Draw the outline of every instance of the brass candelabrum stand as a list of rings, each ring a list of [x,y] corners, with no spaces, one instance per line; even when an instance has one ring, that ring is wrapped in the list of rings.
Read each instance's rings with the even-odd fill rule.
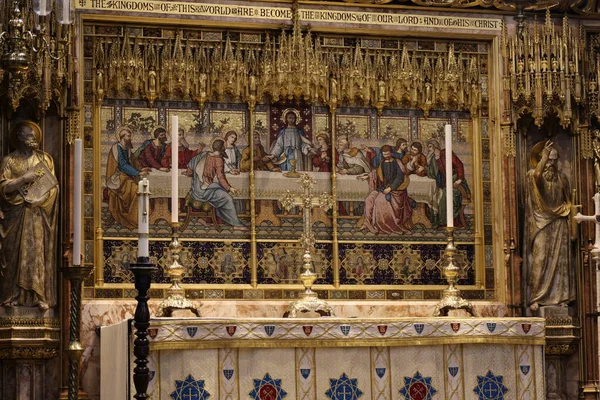
[[[434,316],[448,316],[449,310],[454,310],[463,309],[472,316],[474,316],[472,305],[461,297],[461,292],[455,285],[457,281],[459,270],[458,266],[454,262],[457,251],[454,242],[453,227],[447,227],[448,241],[445,251],[445,255],[447,262],[443,270],[443,274],[448,282],[449,286],[443,291],[442,300],[437,304],[434,312]]]
[[[169,246],[172,259],[172,264],[168,267],[167,272],[172,282],[171,286],[167,291],[167,297],[159,306],[157,316],[162,317],[171,317],[174,310],[189,310],[198,317],[200,317],[200,313],[194,304],[185,297],[185,289],[179,285],[185,270],[179,261],[182,247],[179,241],[179,223],[172,222],[172,240]]]

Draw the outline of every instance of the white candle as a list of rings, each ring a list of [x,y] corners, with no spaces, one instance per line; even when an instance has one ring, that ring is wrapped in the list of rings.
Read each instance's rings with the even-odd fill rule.
[[[171,127],[172,132],[171,135],[171,173],[172,181],[171,196],[172,222],[176,223],[178,222],[179,202],[178,175],[179,170],[178,163],[178,116],[172,116]]]
[[[446,185],[446,205],[447,227],[454,227],[453,214],[453,187],[452,164],[452,128],[450,124],[445,124],[445,163]]]
[[[148,243],[149,229],[148,219],[149,207],[149,182],[146,177],[139,182],[138,193],[138,208],[139,206],[138,215],[138,257],[148,257],[149,255]]]
[[[75,139],[74,146],[74,175],[73,198],[73,265],[79,266],[81,263],[81,238],[82,226],[81,222],[82,218],[82,139]]]
[[[73,21],[71,21],[70,8],[70,0],[63,0],[63,23],[65,24],[69,24]]]

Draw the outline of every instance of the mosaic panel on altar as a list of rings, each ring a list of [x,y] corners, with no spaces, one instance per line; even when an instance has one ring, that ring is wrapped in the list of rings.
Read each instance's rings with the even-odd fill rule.
[[[387,103],[380,109],[373,100],[345,97],[334,111],[317,97],[311,102],[292,97],[262,99],[252,108],[226,91],[223,98],[208,97],[201,107],[191,99],[172,101],[129,98],[126,92],[112,93],[94,105],[93,97],[97,87],[98,40],[104,40],[106,54],[126,35],[152,39],[187,40],[192,43],[216,43],[225,47],[265,43],[269,34],[252,32],[223,32],[187,29],[177,33],[163,28],[130,30],[101,25],[88,25],[85,53],[85,136],[87,176],[85,218],[86,262],[96,264],[96,274],[86,282],[85,297],[130,297],[132,276],[128,266],[135,260],[137,229],[134,224],[124,224],[109,199],[116,192],[107,182],[109,159],[120,137],[114,136],[124,124],[132,129],[131,152],[136,158],[153,139],[154,129],[165,126],[168,135],[164,147],[171,144],[171,117],[176,115],[190,159],[212,151],[216,139],[225,141],[225,153],[235,156],[233,165],[226,160],[222,178],[237,191],[226,192],[236,212],[225,219],[213,203],[193,201],[192,190],[194,175],[191,164],[178,165],[180,219],[184,281],[191,297],[254,298],[294,298],[300,289],[301,249],[296,242],[303,229],[301,209],[284,210],[278,200],[287,191],[300,191],[297,179],[285,176],[293,160],[298,171],[307,173],[316,181],[315,194],[328,193],[335,197],[336,211],[313,209],[314,232],[317,240],[315,256],[316,290],[325,298],[436,299],[445,284],[442,272],[446,239],[445,221],[441,216],[445,193],[435,160],[444,149],[444,124],[453,125],[453,151],[465,175],[454,197],[458,205],[454,211],[460,280],[466,299],[495,299],[494,250],[492,239],[492,166],[486,86],[477,115],[451,108],[453,103],[435,104],[425,110],[404,98],[393,97],[400,89],[392,86],[385,88]],[[459,57],[465,65],[477,63],[479,83],[487,85],[488,44],[483,42],[438,42],[430,40],[367,39],[326,36],[318,39],[325,53],[356,54],[360,48],[364,62],[378,62],[380,54],[390,54],[389,66],[410,51],[413,65],[434,68],[437,56]],[[407,166],[416,154],[423,164],[416,162],[406,190],[408,210],[394,228],[366,223],[365,213],[379,212],[367,209],[367,199],[376,190],[369,181],[380,173],[382,146],[391,145],[395,159]],[[160,267],[154,281],[167,287],[169,279],[164,270],[170,261],[168,246],[171,235],[171,164],[162,171],[152,167],[147,175],[151,185],[150,218],[150,257]],[[299,154],[276,152],[278,138],[292,128],[300,136]],[[254,162],[249,162],[251,142],[254,142]],[[161,297],[163,286],[158,286],[157,295]],[[377,87],[372,87],[372,95],[376,97]],[[408,145],[400,152],[400,142]],[[258,290],[248,285],[261,285]]]

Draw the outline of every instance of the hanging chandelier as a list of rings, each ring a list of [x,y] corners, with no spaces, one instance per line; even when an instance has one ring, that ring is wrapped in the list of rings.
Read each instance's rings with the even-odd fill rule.
[[[24,97],[31,97],[36,99],[42,111],[46,110],[52,98],[61,95],[62,87],[69,82],[68,76],[71,31],[73,19],[73,10],[69,0],[0,0],[0,81],[3,85],[0,89],[0,96],[7,97],[14,111]]]

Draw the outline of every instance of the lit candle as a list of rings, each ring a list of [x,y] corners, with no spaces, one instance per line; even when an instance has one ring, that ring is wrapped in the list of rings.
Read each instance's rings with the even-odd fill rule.
[[[148,215],[149,209],[149,182],[146,177],[139,182],[138,193],[138,208],[139,206],[138,215],[138,258],[143,257],[148,257],[149,255],[148,243],[149,231]]]
[[[445,124],[445,163],[446,185],[446,205],[447,227],[454,227],[453,214],[453,187],[452,164],[452,128],[450,124]]]
[[[73,198],[73,265],[77,266],[81,265],[81,237],[82,197],[82,139],[75,139],[74,146],[74,175]]]
[[[178,116],[172,116],[171,125],[171,158],[172,162],[171,167],[172,184],[171,193],[171,202],[172,216],[171,220],[174,224],[178,222],[179,203],[178,174],[179,170],[178,163]]]

